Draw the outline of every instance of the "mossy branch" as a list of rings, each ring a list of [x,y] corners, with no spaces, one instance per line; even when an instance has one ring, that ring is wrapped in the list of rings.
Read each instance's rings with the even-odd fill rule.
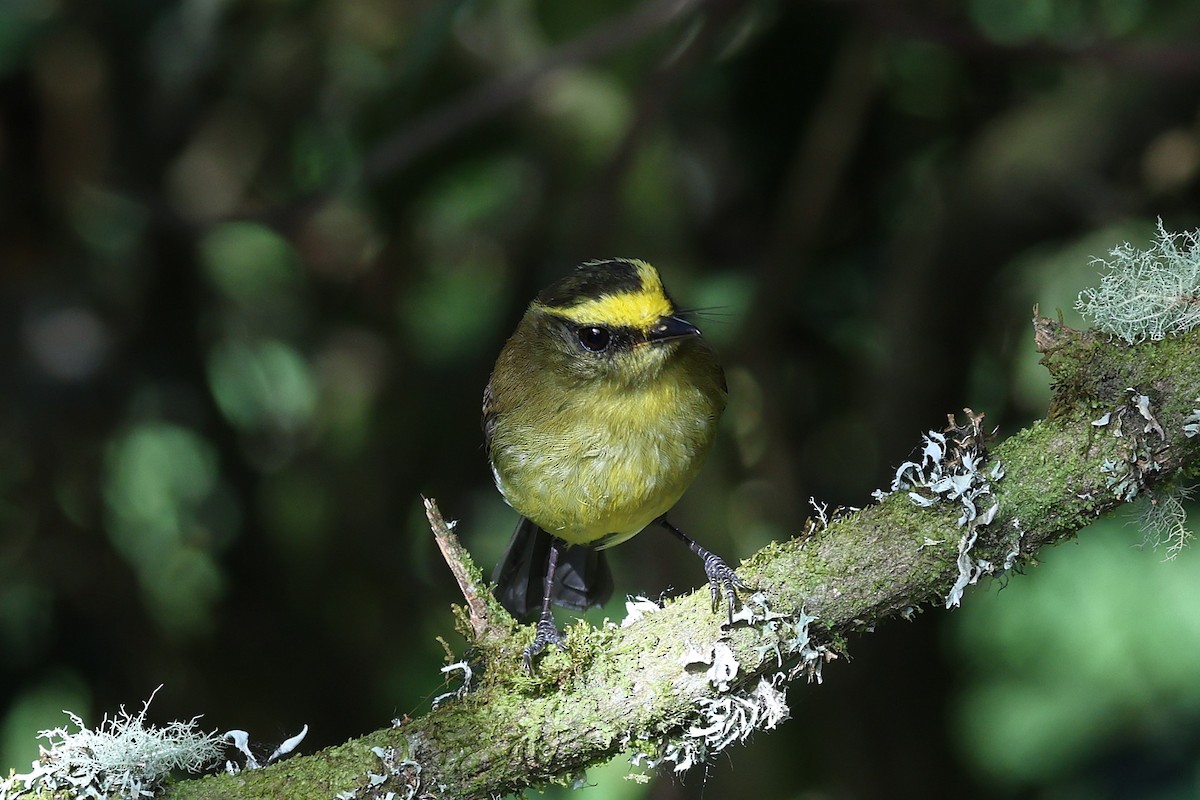
[[[1200,472],[1200,437],[1188,437],[1184,424],[1200,402],[1200,332],[1128,346],[1101,335],[1075,332],[1051,320],[1035,319],[1035,339],[1056,391],[1048,417],[990,449],[988,464],[1002,463],[1004,474],[988,487],[999,508],[987,521],[960,528],[961,504],[939,501],[922,508],[903,490],[868,508],[815,525],[801,538],[771,544],[742,564],[738,573],[763,594],[749,603],[757,613],[723,630],[724,615],[712,613],[707,587],[623,628],[575,625],[568,629],[569,651],[548,653],[532,677],[523,671],[521,655],[532,629],[518,628],[476,588],[480,577],[465,554],[455,550],[470,603],[461,631],[473,640],[467,656],[478,684],[423,716],[333,748],[252,772],[180,782],[165,793],[171,800],[268,797],[315,798],[417,797],[486,798],[550,781],[568,781],[588,767],[631,749],[684,765],[779,719],[783,678],[813,672],[844,649],[846,639],[890,617],[943,602],[962,572],[964,531],[972,530],[971,564],[980,572],[996,572],[1028,562],[1039,548],[1066,537],[1159,482],[1195,479]]]

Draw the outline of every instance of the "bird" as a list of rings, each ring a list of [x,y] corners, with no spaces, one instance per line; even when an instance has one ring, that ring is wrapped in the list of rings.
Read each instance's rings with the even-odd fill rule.
[[[483,396],[482,411],[485,448],[497,489],[521,518],[492,577],[497,599],[517,620],[536,623],[534,639],[523,653],[526,667],[551,644],[565,650],[565,640],[553,620],[552,605],[580,611],[603,604],[611,595],[614,583],[603,552],[657,523],[702,559],[716,614],[723,593],[732,623],[737,590],[749,588],[727,563],[670,522],[666,516],[695,478],[712,443],[729,394],[723,370],[699,328],[684,318],[653,265],[637,259],[615,258],[586,262],[537,294],[499,354]]]

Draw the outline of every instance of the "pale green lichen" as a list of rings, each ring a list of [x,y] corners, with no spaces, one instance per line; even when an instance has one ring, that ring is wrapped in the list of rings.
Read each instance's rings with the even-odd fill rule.
[[[1194,535],[1188,526],[1188,515],[1183,503],[1192,499],[1194,492],[1192,487],[1174,487],[1167,491],[1157,492],[1146,500],[1140,515],[1139,525],[1145,536],[1144,541],[1155,549],[1164,549],[1164,560],[1171,560],[1177,557],[1192,539]]]
[[[957,577],[945,599],[946,609],[959,606],[966,587],[975,584],[983,575],[995,572],[995,566],[988,560],[975,558],[971,552],[979,535],[979,529],[991,523],[999,510],[1000,504],[992,484],[1002,479],[1005,473],[1002,463],[994,460],[986,471],[987,455],[985,444],[988,435],[982,428],[983,415],[967,411],[967,422],[959,427],[952,414],[945,433],[930,431],[923,436],[920,461],[907,461],[897,469],[889,493],[878,490],[874,493],[878,500],[898,491],[906,491],[913,505],[925,508],[943,502],[957,503],[962,507],[956,525],[964,530],[958,542],[956,559]],[[1020,549],[1016,554],[1005,560],[1005,570],[1013,567]]]
[[[41,731],[38,736],[47,742],[30,773],[13,775],[0,783],[0,796],[6,800],[59,792],[101,800],[134,800],[152,796],[173,770],[199,771],[215,761],[222,752],[221,737],[198,729],[198,717],[186,722],[172,722],[163,727],[146,724],[146,714],[154,694],[137,713],[128,713],[123,706],[113,718],[106,716],[95,730],[86,727],[78,715],[65,711],[76,731],[65,726]]]
[[[1105,486],[1124,502],[1130,502],[1136,498],[1141,488],[1141,481],[1140,476],[1133,468],[1132,463],[1123,460],[1105,459],[1101,465],[1101,471],[1107,476]]]
[[[242,754],[243,764],[237,764],[227,759],[224,770],[229,774],[237,774],[244,769],[251,770],[260,769],[293,752],[306,737],[309,729],[307,724],[304,724],[301,731],[283,742],[264,760],[260,762],[251,749],[249,743],[249,735],[247,731],[237,729],[228,731],[222,735],[222,739],[229,742]]]
[[[1123,502],[1131,502],[1145,489],[1151,474],[1161,472],[1161,466],[1156,456],[1149,433],[1157,434],[1160,443],[1166,440],[1166,434],[1152,411],[1150,397],[1129,387],[1127,401],[1118,408],[1093,421],[1092,425],[1098,428],[1108,427],[1112,436],[1120,438],[1129,434],[1130,448],[1125,457],[1120,459],[1108,458],[1101,463],[1101,470],[1106,476],[1106,487]]]
[[[1144,535],[1143,543],[1156,549],[1164,548],[1167,561],[1175,558],[1194,537],[1187,525],[1187,513],[1183,503],[1191,498],[1191,488],[1173,487],[1148,491],[1151,478],[1162,471],[1156,448],[1165,447],[1166,433],[1153,412],[1151,397],[1129,387],[1127,402],[1091,423],[1098,428],[1108,428],[1112,436],[1128,438],[1130,447],[1124,458],[1105,458],[1100,469],[1106,476],[1106,487],[1123,502],[1130,502],[1145,494],[1145,500],[1140,514],[1139,525]],[[1187,427],[1189,418],[1185,418],[1184,433],[1188,435]],[[1200,427],[1200,410],[1197,410],[1197,423]]]
[[[772,730],[791,715],[786,700],[785,685],[786,677],[782,672],[769,677],[760,677],[758,685],[752,691],[738,691],[697,700],[698,722],[690,726],[684,735],[662,741],[657,756],[640,750],[630,760],[632,764],[651,768],[670,763],[674,772],[682,772],[704,762],[733,744],[745,741],[756,730]]]
[[[724,641],[718,641],[706,648],[690,647],[680,659],[684,668],[690,668],[696,665],[708,665],[705,676],[709,683],[719,692],[727,692],[736,677],[740,667],[731,648]]]
[[[1182,429],[1184,434],[1187,438],[1191,438],[1200,435],[1200,408],[1195,408],[1183,421]],[[1200,397],[1195,402],[1200,403]]]
[[[440,668],[441,672],[449,678],[450,673],[457,671],[462,671],[462,684],[456,689],[439,695],[432,700],[432,707],[435,711],[443,702],[449,699],[460,699],[472,691],[473,670],[467,661],[464,660],[449,664]]]
[[[375,746],[370,749],[380,763],[379,771],[368,771],[362,783],[357,788],[339,792],[334,796],[334,800],[415,800],[419,797],[430,797],[430,788],[424,785],[421,765],[414,760],[401,757],[395,748]]]
[[[1156,240],[1148,250],[1139,250],[1127,242],[1111,250],[1109,259],[1095,258],[1092,263],[1104,268],[1099,286],[1079,293],[1076,309],[1093,320],[1096,327],[1131,344],[1149,339],[1158,340],[1194,329],[1200,324],[1200,231],[1168,233],[1159,219]]]
[[[808,626],[817,619],[801,610],[797,615],[771,611],[764,593],[757,592],[748,597],[735,617],[735,624],[746,624],[758,628],[764,643],[758,650],[759,663],[769,654],[775,656],[781,669],[767,676],[761,676],[753,689],[740,688],[732,684],[739,668],[730,648],[719,640],[710,647],[691,647],[682,658],[685,668],[697,665],[711,666],[704,675],[718,694],[697,699],[690,719],[680,732],[665,736],[627,734],[621,738],[623,746],[631,746],[635,751],[630,760],[632,764],[650,768],[670,764],[677,773],[707,761],[734,743],[743,742],[756,730],[771,730],[790,716],[784,689],[786,682],[800,675],[820,681],[821,665],[832,656],[826,647],[812,645]],[[790,669],[783,669],[785,663],[793,664]],[[719,672],[714,672],[718,665],[724,665]]]
[[[627,597],[626,604],[626,615],[618,627],[626,628],[634,624],[649,614],[662,610],[662,604],[641,595]]]

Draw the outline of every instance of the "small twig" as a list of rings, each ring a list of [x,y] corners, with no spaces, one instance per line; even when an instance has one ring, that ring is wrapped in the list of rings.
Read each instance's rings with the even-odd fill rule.
[[[457,582],[466,602],[471,626],[476,637],[480,639],[493,638],[509,627],[499,624],[494,618],[494,613],[487,600],[486,588],[482,586],[481,574],[468,553],[452,530],[452,523],[446,522],[433,499],[422,497],[427,517],[439,548]]]
[[[610,249],[612,232],[622,186],[644,142],[659,124],[684,81],[708,53],[717,37],[744,4],[738,0],[708,0],[704,14],[697,14],[697,23],[682,30],[682,42],[674,47],[670,56],[643,80],[632,121],[590,190],[588,221],[582,241],[585,252],[596,252]]]
[[[405,127],[375,145],[364,159],[363,176],[369,184],[391,175],[434,147],[525,99],[547,76],[560,69],[594,60],[627,47],[663,26],[688,15],[703,5],[703,0],[650,0],[627,12],[603,23],[578,38],[561,45],[538,60],[511,73],[498,76]]]
[[[556,71],[597,60],[634,44],[665,26],[699,12],[711,0],[648,0],[640,5],[597,26],[577,38],[560,45],[532,63],[492,78],[415,120],[410,121],[376,143],[365,153],[359,173],[342,176],[330,185],[267,209],[238,211],[225,219],[258,221],[284,231],[290,230],[349,187],[372,186],[392,177],[437,147],[522,102]]]
[[[1094,63],[1115,70],[1161,76],[1190,77],[1200,72],[1200,53],[1186,41],[1146,43],[1127,39],[1099,38],[1080,44],[1063,41],[1030,41],[1025,43],[1007,44],[990,39],[970,27],[930,15],[913,13],[900,4],[868,0],[855,0],[838,4],[843,8],[858,12],[863,22],[891,38],[932,42],[973,57],[1000,59],[1009,62],[1030,62],[1055,64]]]

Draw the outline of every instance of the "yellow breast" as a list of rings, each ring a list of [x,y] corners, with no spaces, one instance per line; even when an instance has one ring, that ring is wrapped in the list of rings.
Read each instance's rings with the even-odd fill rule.
[[[509,410],[497,426],[491,453],[496,482],[509,505],[547,531],[570,543],[607,547],[633,536],[676,503],[694,478],[711,443],[724,401],[723,387],[712,381],[677,380],[668,374],[644,387],[600,386],[553,404],[523,404]]]

